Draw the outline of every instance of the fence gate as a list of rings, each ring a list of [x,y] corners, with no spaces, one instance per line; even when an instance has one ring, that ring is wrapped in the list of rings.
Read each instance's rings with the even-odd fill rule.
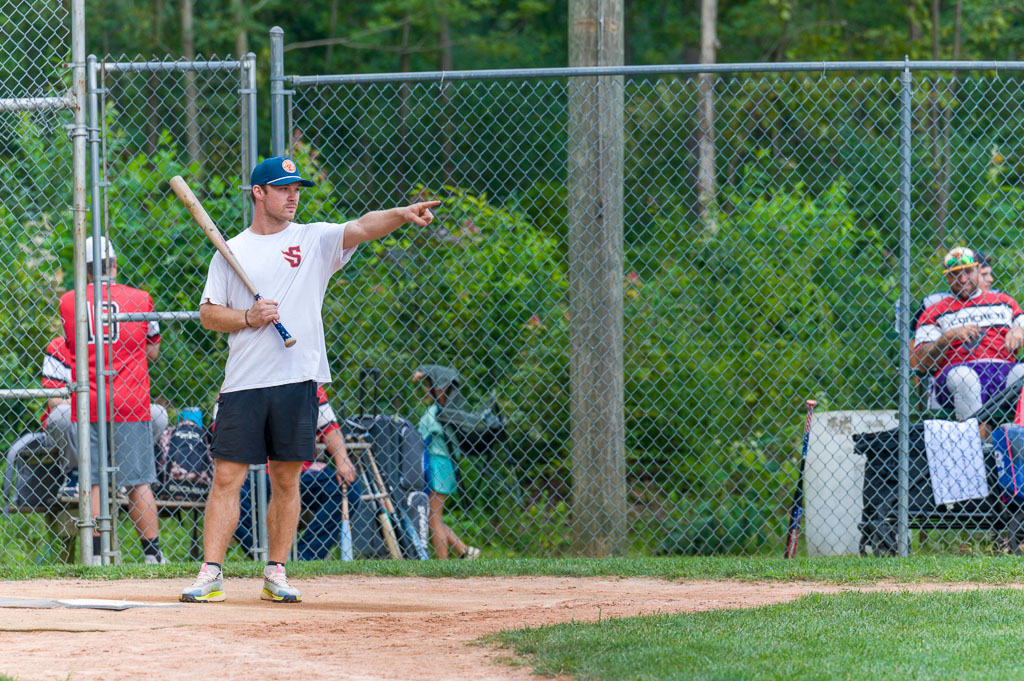
[[[109,319],[107,324],[97,325],[96,362],[109,368],[119,367],[115,343],[127,324],[146,324],[147,339],[159,342],[159,353],[149,366],[149,404],[142,413],[116,418],[110,429],[100,426],[102,508],[110,509],[99,516],[104,560],[142,560],[139,536],[155,536],[158,523],[163,556],[174,561],[200,557],[203,496],[160,467],[154,498],[118,483],[117,440],[133,426],[116,423],[116,419],[150,421],[153,441],[159,451],[168,425],[176,425],[185,415],[208,427],[223,370],[226,344],[221,336],[204,331],[198,323],[198,302],[213,249],[169,188],[168,179],[181,174],[226,234],[236,233],[249,218],[248,178],[255,152],[255,55],[241,61],[138,61],[90,58],[92,233],[109,239],[117,260],[116,283],[141,289],[153,298],[154,310],[151,313],[124,312],[118,306],[118,296],[95,291],[93,319]],[[138,386],[109,374],[97,390],[116,405]]]

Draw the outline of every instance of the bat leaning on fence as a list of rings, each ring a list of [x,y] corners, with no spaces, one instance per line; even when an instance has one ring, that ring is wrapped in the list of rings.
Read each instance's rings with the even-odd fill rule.
[[[382,537],[392,559],[401,560],[402,556],[395,532],[394,527],[386,508],[382,501],[382,495],[371,484],[364,467],[358,457],[355,462],[365,493],[361,498],[365,500],[375,502],[378,508],[377,518],[381,529]]]
[[[400,506],[396,510],[396,506],[392,501],[386,485],[377,465],[372,449],[368,448],[365,453],[377,485],[382,495],[381,500],[391,517],[397,519],[403,534],[407,537],[415,553],[415,558],[426,561],[429,557],[420,535],[416,531],[411,520]]]
[[[789,521],[787,533],[787,540],[784,557],[788,559],[794,557],[797,547],[803,510],[804,495],[803,490],[804,471],[807,454],[809,438],[813,412],[817,402],[809,398],[806,402],[807,411],[802,446],[802,450],[797,484],[794,494],[792,506],[789,515]]]
[[[188,185],[180,176],[174,176],[169,182],[171,187],[217,250],[225,259],[229,265],[256,300],[263,298],[251,281],[229,247],[218,229]],[[297,342],[278,320],[274,326],[284,342],[285,347],[291,347]]]
[[[350,519],[348,496],[349,485],[343,483],[341,487],[342,499],[342,517],[340,543],[341,561],[353,561],[353,548]]]

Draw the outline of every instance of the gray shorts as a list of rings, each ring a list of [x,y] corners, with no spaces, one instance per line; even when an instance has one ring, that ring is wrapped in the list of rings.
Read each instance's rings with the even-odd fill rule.
[[[108,424],[108,440],[112,434],[117,467],[116,482],[118,486],[132,487],[139,485],[155,483],[157,479],[153,441],[150,421],[134,422]],[[90,424],[90,446],[91,478],[93,486],[99,484],[99,462],[98,433],[96,424]]]
[[[47,418],[45,430],[53,442],[61,447],[66,459],[65,470],[78,467],[77,451],[77,423],[72,421],[71,406],[69,402],[55,406],[50,412]],[[147,423],[150,424],[153,442],[155,443],[168,425],[168,415],[165,407],[151,402],[150,409],[151,420]],[[95,433],[92,440],[95,442]]]

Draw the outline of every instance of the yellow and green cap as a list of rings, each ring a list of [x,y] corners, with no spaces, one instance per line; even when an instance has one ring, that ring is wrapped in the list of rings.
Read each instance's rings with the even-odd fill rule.
[[[977,266],[978,264],[974,251],[965,247],[956,247],[949,251],[943,258],[944,274],[950,274],[965,269]]]

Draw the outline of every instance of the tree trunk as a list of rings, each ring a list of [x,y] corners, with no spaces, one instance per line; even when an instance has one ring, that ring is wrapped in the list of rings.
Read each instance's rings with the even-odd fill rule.
[[[186,71],[184,75],[185,85],[185,116],[187,149],[190,162],[197,165],[200,174],[202,168],[201,147],[198,117],[198,89],[196,83],[196,76],[194,71]],[[193,15],[193,5],[192,0],[181,0],[181,22],[183,55],[186,61],[195,61]]]
[[[623,81],[621,77],[577,77],[568,82],[568,183],[567,190],[570,338],[570,422],[571,441],[573,540],[577,551],[588,556],[604,556],[623,552],[626,544],[626,472],[624,446],[623,327]],[[569,0],[569,53],[571,67],[621,65],[623,59],[622,0]]]
[[[943,80],[937,75],[932,77],[929,95],[929,128],[931,139],[933,165],[935,173],[934,188],[935,231],[934,242],[937,250],[943,248],[946,238],[946,224],[948,217],[949,180],[948,176],[949,164],[946,155],[948,151],[948,119],[941,100],[940,88]],[[932,60],[940,60],[940,32],[941,0],[932,0],[931,35]]]
[[[249,51],[249,47],[247,31],[248,21],[246,14],[245,0],[233,0],[235,25],[237,32],[235,36],[235,55],[236,59],[242,60]]]
[[[408,199],[407,172],[408,163],[407,158],[409,153],[408,142],[409,129],[408,122],[409,110],[408,101],[410,94],[410,89],[407,82],[401,82],[399,86],[399,98],[397,140],[394,165],[396,170],[395,202],[400,205]],[[409,72],[411,68],[411,55],[407,50],[409,42],[411,22],[411,17],[406,15],[402,33],[402,50],[399,60],[399,71],[403,73]]]
[[[337,30],[338,4],[338,0],[332,0],[330,15],[329,32],[328,38],[332,40],[335,38]],[[326,48],[325,63],[326,73],[333,73],[332,69],[333,51],[333,42],[329,42]]]
[[[956,104],[958,93],[958,72],[954,71],[950,77],[950,84],[948,90],[947,103],[943,108],[943,153],[942,157],[943,167],[941,175],[943,191],[943,204],[945,208],[943,216],[943,227],[948,216],[949,186],[952,180],[951,139],[951,132],[953,108]],[[955,7],[954,22],[953,60],[959,60],[961,55],[961,36],[962,0],[957,0]]]
[[[962,0],[957,0],[955,7],[954,32],[954,37],[953,60],[959,60],[961,53],[961,42],[962,38],[961,34],[962,26]]]
[[[623,0],[623,64],[630,65],[634,64],[633,29],[633,0]]]
[[[452,142],[453,132],[450,114],[450,106],[449,85],[445,83],[440,86],[439,102],[440,110],[440,119],[442,123],[441,140],[443,176],[443,183],[447,185],[455,185],[454,147]],[[439,3],[440,11],[439,19],[440,27],[439,35],[440,49],[440,58],[439,67],[442,72],[453,70],[453,61],[450,31],[450,25],[445,7],[444,1]]]
[[[715,152],[714,129],[714,74],[699,74],[698,121],[698,163],[696,188],[701,222],[706,230],[713,234],[717,228],[715,218]],[[717,0],[701,0],[701,64],[713,64],[716,60],[717,38],[716,34],[717,14]]]
[[[146,152],[148,157],[153,157],[157,149],[160,131],[160,96],[159,87],[160,79],[158,74],[154,72],[147,77],[147,94],[146,109],[147,113],[146,136]],[[163,0],[155,0],[153,7],[154,13],[153,36],[155,45],[162,41],[162,26]]]
[[[921,29],[915,17],[915,11],[918,0],[908,0],[907,5],[907,13],[909,25],[908,28],[908,47],[907,52],[909,53],[913,45],[921,39]]]

